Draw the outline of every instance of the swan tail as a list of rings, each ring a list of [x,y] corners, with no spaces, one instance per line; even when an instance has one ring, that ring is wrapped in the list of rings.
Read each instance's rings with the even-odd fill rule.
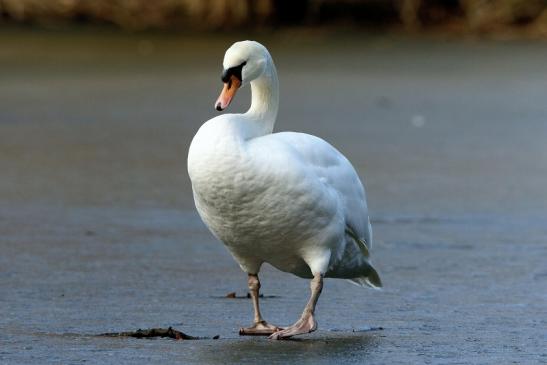
[[[377,271],[369,264],[368,270],[366,275],[361,276],[349,279],[350,282],[359,286],[364,287],[370,287],[376,289],[381,289],[383,285],[379,275]]]
[[[370,256],[369,250],[370,244],[365,241],[365,239],[359,237],[352,228],[348,225],[346,225],[345,233],[355,242],[359,250],[362,255],[361,265],[363,265],[360,271],[363,275],[354,278],[348,279],[352,283],[362,287],[369,287],[379,289],[383,286],[379,275],[375,268],[370,264],[368,260]],[[369,229],[370,232],[370,226]]]

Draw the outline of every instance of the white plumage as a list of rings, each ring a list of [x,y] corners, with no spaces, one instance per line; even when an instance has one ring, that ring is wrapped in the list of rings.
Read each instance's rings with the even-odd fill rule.
[[[217,104],[217,109],[224,109],[229,103],[241,81],[242,87],[250,82],[252,90],[252,105],[246,114],[223,114],[208,121],[199,129],[190,146],[188,158],[188,170],[191,180],[197,209],[202,219],[214,235],[224,243],[245,272],[256,275],[264,261],[281,270],[305,278],[317,276],[349,279],[360,285],[381,286],[379,277],[369,260],[368,251],[371,247],[372,237],[364,189],[356,172],[349,161],[336,149],[320,138],[307,134],[290,132],[272,133],[278,109],[278,81],[274,64],[266,48],[254,41],[237,42],[226,52],[224,63],[226,87]]]

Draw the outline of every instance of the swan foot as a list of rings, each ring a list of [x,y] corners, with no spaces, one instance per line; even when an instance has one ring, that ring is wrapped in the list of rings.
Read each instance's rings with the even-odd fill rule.
[[[263,320],[262,321],[256,322],[253,326],[245,328],[240,328],[239,333],[240,336],[268,336],[276,332],[283,330],[282,328],[270,324]]]
[[[296,335],[311,333],[317,329],[317,323],[314,318],[313,314],[307,313],[294,324],[286,329],[278,331],[270,335],[268,339],[277,340],[286,339]]]

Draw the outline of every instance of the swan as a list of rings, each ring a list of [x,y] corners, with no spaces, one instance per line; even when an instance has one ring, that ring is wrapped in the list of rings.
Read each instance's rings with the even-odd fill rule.
[[[323,287],[323,278],[339,278],[348,279],[361,286],[382,287],[380,277],[371,264],[369,253],[372,237],[364,187],[351,163],[335,148],[317,136],[293,132],[272,133],[278,110],[279,98],[278,79],[274,63],[267,49],[256,41],[241,41],[233,44],[224,54],[222,78],[224,86],[214,108],[219,111],[226,109],[239,88],[250,84],[252,95],[251,107],[245,114],[223,114],[209,120],[200,127],[190,144],[187,164],[196,208],[201,218],[213,235],[223,243],[248,277],[248,285],[254,308],[254,321],[252,326],[240,329],[240,335],[269,335],[271,339],[282,339],[315,331],[317,326],[314,314],[317,302]],[[300,318],[291,326],[282,329],[263,320],[259,306],[260,282],[258,276],[261,266],[265,262],[282,271],[310,279],[311,296]]]

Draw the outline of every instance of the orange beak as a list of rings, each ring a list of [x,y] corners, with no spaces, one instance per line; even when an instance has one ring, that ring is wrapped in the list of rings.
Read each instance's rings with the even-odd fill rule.
[[[241,85],[241,82],[236,76],[232,75],[229,79],[224,85],[223,89],[215,104],[216,111],[221,111],[227,108],[237,91]]]

